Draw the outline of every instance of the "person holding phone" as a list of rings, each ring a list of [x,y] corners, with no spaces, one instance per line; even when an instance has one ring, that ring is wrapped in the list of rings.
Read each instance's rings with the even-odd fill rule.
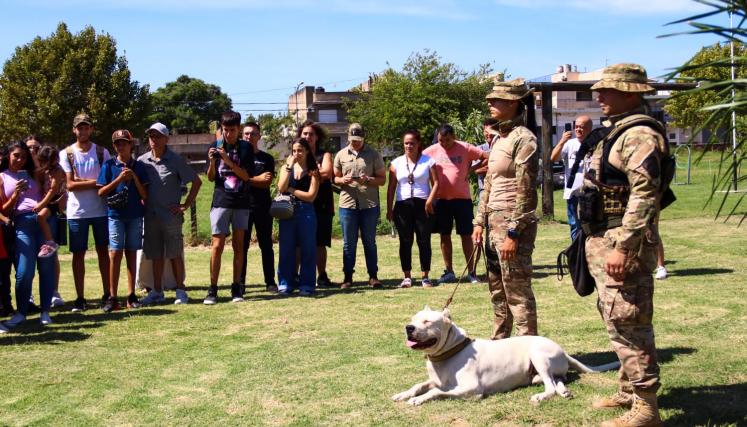
[[[551,155],[552,163],[562,159],[565,173],[564,180],[564,190],[563,197],[567,202],[567,213],[570,230],[571,240],[574,240],[580,229],[581,225],[577,215],[578,199],[573,195],[573,191],[579,188],[583,181],[584,167],[580,167],[576,174],[575,178],[571,180],[572,169],[575,162],[577,153],[583,141],[591,131],[593,127],[590,117],[583,115],[575,118],[575,126],[570,123],[565,123],[565,131],[559,141],[553,149]],[[572,138],[571,127],[575,127],[575,132],[576,138]],[[569,185],[572,180],[573,184]]]
[[[15,233],[16,297],[17,311],[10,319],[0,326],[0,333],[6,333],[26,320],[29,310],[29,303],[37,262],[39,271],[40,317],[40,324],[47,325],[53,322],[49,314],[55,283],[55,261],[57,254],[44,258],[39,258],[38,253],[45,240],[38,222],[34,209],[42,199],[42,186],[34,177],[35,166],[28,148],[22,141],[16,141],[9,144],[9,159],[7,169],[0,173],[0,210],[13,220]],[[53,234],[56,232],[57,222],[50,217],[48,221]]]
[[[343,236],[343,267],[344,279],[340,288],[346,289],[351,287],[354,270],[359,231],[361,236],[369,278],[369,286],[380,289],[382,285],[377,276],[378,270],[378,263],[376,241],[376,226],[380,216],[379,186],[384,185],[386,180],[386,169],[382,156],[372,147],[364,142],[364,131],[360,124],[354,123],[349,126],[348,135],[349,145],[338,152],[334,160],[334,183],[341,186],[339,202],[339,215]]]

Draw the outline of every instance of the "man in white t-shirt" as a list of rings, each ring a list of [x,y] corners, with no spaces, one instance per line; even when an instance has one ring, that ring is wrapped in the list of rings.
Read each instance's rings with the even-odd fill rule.
[[[66,175],[68,193],[67,206],[67,213],[69,233],[69,249],[73,256],[72,260],[73,274],[77,297],[72,312],[84,311],[87,307],[84,296],[85,256],[88,246],[89,226],[92,228],[104,292],[103,300],[108,299],[109,279],[108,230],[107,206],[104,198],[99,197],[96,183],[102,164],[111,157],[108,150],[93,143],[90,138],[94,128],[90,117],[85,113],[76,115],[73,122],[73,132],[76,137],[76,142],[61,151],[59,162]]]
[[[581,225],[577,216],[578,199],[571,193],[580,187],[583,181],[584,166],[582,162],[580,165],[573,180],[572,186],[570,185],[572,169],[576,160],[576,156],[582,142],[585,138],[592,130],[593,126],[590,117],[583,115],[577,117],[575,121],[575,129],[576,138],[571,138],[572,132],[569,130],[565,132],[558,143],[554,148],[551,154],[551,160],[555,162],[562,158],[565,172],[565,185],[563,198],[567,201],[567,212],[570,229],[571,239],[573,240],[579,232]]]

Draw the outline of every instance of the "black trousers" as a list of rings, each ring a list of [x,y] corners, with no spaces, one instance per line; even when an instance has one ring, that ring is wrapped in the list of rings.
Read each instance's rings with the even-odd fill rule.
[[[251,235],[252,227],[254,227],[256,231],[257,242],[261,251],[262,264],[265,284],[266,286],[275,285],[275,278],[274,255],[272,237],[273,218],[269,215],[269,209],[252,209],[249,218],[248,227],[245,233],[244,244],[245,255],[241,275],[241,282],[246,284],[247,257]]]
[[[433,225],[434,217],[426,215],[425,208],[425,200],[417,198],[412,198],[396,202],[393,211],[394,222],[398,232],[400,241],[399,252],[402,271],[412,271],[412,257],[413,233],[416,237],[419,250],[419,255],[421,271],[430,271],[431,261],[431,234]]]

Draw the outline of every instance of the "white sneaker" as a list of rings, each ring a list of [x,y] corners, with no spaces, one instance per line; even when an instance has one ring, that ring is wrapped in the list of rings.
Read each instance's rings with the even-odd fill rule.
[[[470,273],[470,274],[467,275],[467,278],[471,284],[476,284],[480,283],[480,282],[476,275]]]
[[[20,313],[15,313],[9,320],[4,323],[4,326],[8,329],[13,329],[26,320],[26,316],[25,316]]]
[[[179,289],[179,288],[175,290],[176,296],[176,298],[174,302],[174,304],[187,304],[189,300],[187,293],[184,289]]]
[[[666,266],[660,266],[656,268],[655,273],[655,279],[659,280],[663,280],[667,278],[668,273],[665,267]]]
[[[1,323],[0,324],[0,334],[2,334],[10,332],[10,330]]]
[[[146,296],[139,301],[141,305],[145,306],[163,303],[165,299],[163,291],[159,292],[155,290],[151,290]]]
[[[51,306],[54,307],[60,307],[64,305],[64,300],[63,300],[58,292],[55,292],[52,298],[51,302]]]
[[[49,312],[42,312],[40,316],[40,323],[45,326],[50,324],[53,323],[51,318],[49,314]]]

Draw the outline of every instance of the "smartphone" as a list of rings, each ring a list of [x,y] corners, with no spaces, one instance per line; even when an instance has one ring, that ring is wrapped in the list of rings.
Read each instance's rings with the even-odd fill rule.
[[[352,175],[350,178],[354,180],[358,180],[361,178],[357,175]]]
[[[567,132],[572,130],[572,124],[570,123],[566,123],[565,126],[565,131]]]

